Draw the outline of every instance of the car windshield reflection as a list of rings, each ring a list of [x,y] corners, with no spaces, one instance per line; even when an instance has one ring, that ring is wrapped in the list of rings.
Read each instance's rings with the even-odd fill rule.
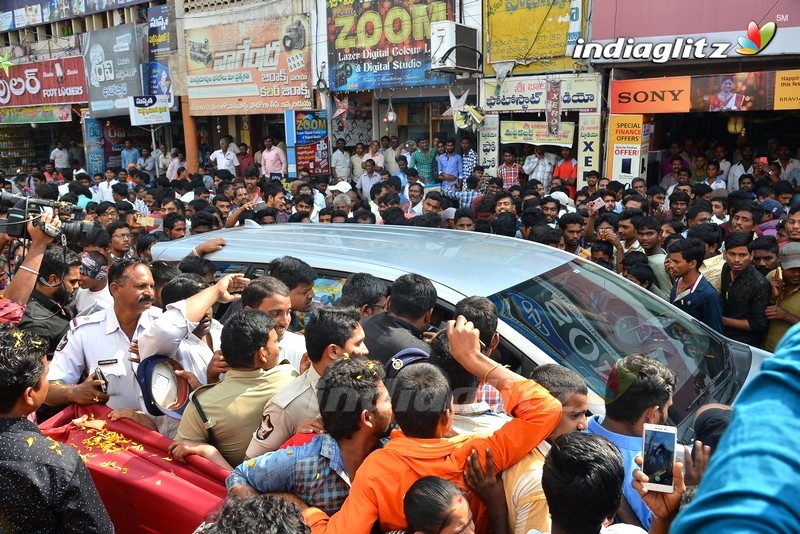
[[[735,392],[721,392],[732,376],[730,361],[724,349],[724,338],[679,313],[660,299],[591,262],[575,259],[522,283],[490,296],[507,324],[545,350],[557,362],[573,369],[586,379],[590,388],[598,392],[606,392],[606,382],[615,360],[632,353],[641,353],[657,359],[669,367],[676,375],[676,390],[670,412],[670,423],[678,424],[699,405],[708,402],[729,402]],[[616,396],[623,392],[625,384],[621,383],[609,393]]]

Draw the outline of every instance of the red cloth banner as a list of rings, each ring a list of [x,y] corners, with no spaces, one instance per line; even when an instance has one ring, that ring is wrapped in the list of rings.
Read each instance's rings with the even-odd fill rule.
[[[36,106],[50,104],[71,104],[87,102],[87,90],[83,58],[79,56],[74,56],[32,63],[17,64],[8,68],[8,75],[0,68],[0,107],[10,107]]]
[[[177,534],[193,532],[206,516],[218,506],[226,494],[225,480],[228,472],[199,456],[190,456],[186,465],[173,460],[167,451],[171,440],[130,420],[109,421],[110,408],[98,404],[85,406],[72,405],[39,426],[42,432],[53,439],[71,446],[82,455],[118,534],[147,532]],[[91,446],[83,441],[99,437],[89,429],[77,425],[72,421],[85,415],[106,421],[105,429],[120,434],[135,443],[123,445],[120,451],[103,453],[98,446]]]

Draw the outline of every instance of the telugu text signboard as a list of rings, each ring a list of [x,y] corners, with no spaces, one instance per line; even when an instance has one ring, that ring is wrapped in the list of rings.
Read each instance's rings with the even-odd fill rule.
[[[240,114],[283,114],[286,109],[310,108],[312,104],[310,77],[310,44],[309,17],[304,15],[247,21],[232,24],[187,30],[186,41],[188,72],[187,77],[190,115],[197,116]]]
[[[147,95],[145,96],[133,96],[129,97],[129,108],[131,125],[136,126],[147,126],[168,123],[170,122],[170,113],[167,95]]]
[[[141,94],[142,90],[141,65],[141,43],[144,26],[138,28],[132,23],[84,34],[84,45],[83,54],[86,71],[90,116],[94,118],[128,115],[128,97]]]
[[[501,121],[500,126],[500,139],[503,144],[512,143],[519,143],[539,145],[548,145],[572,148],[573,144],[575,127],[575,123],[561,122],[559,131],[554,134],[550,133],[546,122],[542,121]]]
[[[80,103],[87,102],[86,82],[83,59],[79,56],[37,62],[12,65],[8,70],[8,75],[0,68],[0,104],[4,107],[39,106],[43,105]]]
[[[426,0],[414,3],[404,0],[384,0],[378,1],[354,0],[327,0],[330,80],[331,91],[360,91],[387,88],[440,85],[450,83],[452,76],[431,71],[431,22],[453,20],[453,0]]]
[[[494,79],[485,79],[481,81],[482,87],[480,96],[482,109],[488,113],[527,112],[536,112],[545,111],[545,104],[548,78],[561,81],[561,101],[560,108],[562,112],[574,111],[599,113],[601,105],[600,76],[591,74],[589,75],[556,75],[545,77],[530,76],[510,77],[501,82]]]

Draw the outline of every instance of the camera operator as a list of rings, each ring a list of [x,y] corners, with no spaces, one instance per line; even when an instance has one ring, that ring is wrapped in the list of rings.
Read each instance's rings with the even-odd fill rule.
[[[13,279],[4,292],[4,298],[0,299],[0,322],[4,323],[17,324],[22,318],[25,308],[24,304],[28,301],[35,286],[39,271],[47,246],[53,242],[53,238],[44,233],[38,225],[30,221],[26,227],[31,238],[29,249],[23,261]],[[60,228],[60,221],[51,213],[44,213],[39,221]],[[0,238],[3,242],[3,249],[6,243],[13,240],[5,234],[0,234]]]
[[[45,250],[35,287],[31,293],[26,309],[18,328],[37,334],[48,341],[47,359],[51,359],[60,340],[64,337],[74,313],[67,307],[75,294],[81,278],[80,271],[80,259],[76,254],[59,245],[52,245]]]

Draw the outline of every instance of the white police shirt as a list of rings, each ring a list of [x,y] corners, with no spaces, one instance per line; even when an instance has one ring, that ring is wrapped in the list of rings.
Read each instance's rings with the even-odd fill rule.
[[[193,373],[203,385],[207,384],[207,368],[213,356],[213,351],[220,350],[220,337],[223,326],[217,321],[212,319],[210,331],[213,346],[213,350],[201,339],[192,333],[199,323],[190,321],[186,317],[186,300],[168,305],[166,310],[157,321],[153,322],[139,337],[139,352],[142,360],[155,355],[167,356],[174,359],[180,363],[184,369]]]
[[[162,313],[160,309],[154,306],[141,313],[133,340],[129,339],[120,326],[113,307],[98,312],[87,316],[77,317],[70,322],[70,329],[58,345],[48,371],[47,379],[52,382],[59,381],[67,385],[78,384],[82,375],[90,375],[96,368],[100,368],[107,378],[109,399],[107,406],[112,409],[135,408],[146,412],[140,389],[135,375],[138,364],[130,361],[129,347]]]

